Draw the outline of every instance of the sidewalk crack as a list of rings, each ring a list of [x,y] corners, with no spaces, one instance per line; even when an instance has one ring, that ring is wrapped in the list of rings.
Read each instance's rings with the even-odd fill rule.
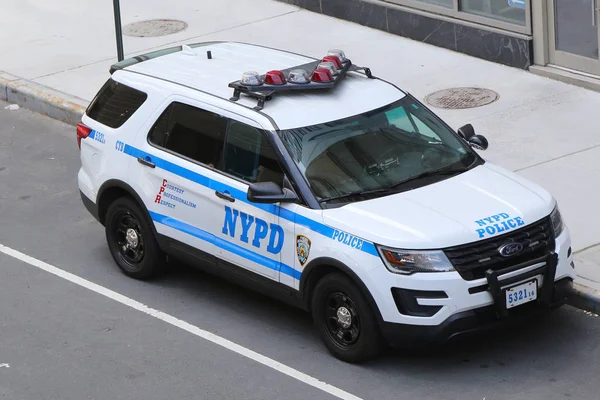
[[[599,243],[593,244],[577,251],[573,252],[573,254],[579,254],[591,249],[595,248],[599,246],[600,246],[600,241]]]
[[[600,147],[600,144],[596,145],[588,148],[579,150],[566,154],[562,155],[558,157],[554,158],[544,161],[528,166],[524,167],[514,170],[514,172],[518,172],[531,168],[538,166],[558,160],[569,156],[577,154]]]

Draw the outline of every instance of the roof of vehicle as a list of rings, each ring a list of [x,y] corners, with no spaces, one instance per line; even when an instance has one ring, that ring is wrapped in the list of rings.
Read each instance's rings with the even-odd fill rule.
[[[176,51],[168,51],[163,55],[152,57],[139,57],[134,60],[124,60],[120,69],[140,73],[196,89],[229,100],[233,95],[233,89],[228,87],[229,83],[239,80],[244,72],[253,71],[263,74],[271,70],[281,70],[315,61],[317,59],[289,52],[256,45],[236,42],[208,42],[189,45],[194,51],[178,47]],[[271,100],[266,102],[262,112],[274,120],[279,129],[291,129],[340,119],[365,112],[391,103],[405,96],[403,92],[387,82],[377,79],[369,79],[361,72],[348,72],[343,80],[334,89],[324,90],[276,93]],[[257,99],[242,95],[238,103],[251,108],[257,106]],[[210,49],[211,59],[206,55]],[[352,55],[345,54],[350,60]]]

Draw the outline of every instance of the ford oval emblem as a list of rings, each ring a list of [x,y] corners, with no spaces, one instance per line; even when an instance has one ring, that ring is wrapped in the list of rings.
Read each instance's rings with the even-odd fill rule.
[[[498,251],[501,256],[505,257],[509,257],[518,254],[523,249],[523,245],[520,243],[515,243],[517,242],[513,243],[509,243],[505,244],[498,248]]]

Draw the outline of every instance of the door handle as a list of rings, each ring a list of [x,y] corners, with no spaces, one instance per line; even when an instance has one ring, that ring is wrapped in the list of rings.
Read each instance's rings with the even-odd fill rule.
[[[597,24],[597,13],[599,10],[597,6],[597,0],[592,0],[592,10],[593,26],[596,26]]]
[[[235,202],[235,198],[230,195],[229,193],[225,192],[215,191],[215,195],[220,198],[226,200],[230,202]]]
[[[154,163],[148,159],[148,160],[140,156],[140,157],[137,158],[138,162],[141,163],[141,164],[151,168],[155,168],[155,163]]]

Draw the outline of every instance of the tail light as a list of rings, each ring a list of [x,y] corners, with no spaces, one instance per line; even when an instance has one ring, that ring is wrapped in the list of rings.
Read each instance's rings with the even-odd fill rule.
[[[81,122],[77,124],[77,141],[78,147],[80,150],[81,146],[81,140],[87,138],[92,131],[93,130]]]

